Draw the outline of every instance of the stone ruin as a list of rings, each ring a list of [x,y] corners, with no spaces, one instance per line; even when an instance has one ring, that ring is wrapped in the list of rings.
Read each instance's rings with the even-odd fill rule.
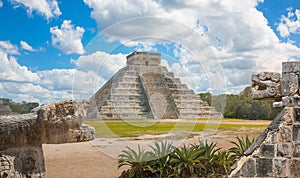
[[[87,101],[79,101],[68,100],[41,106],[41,107],[34,109],[32,113],[26,114],[3,116],[0,117],[0,178],[11,178],[46,177],[42,144],[46,143],[51,144],[81,142],[93,140],[95,136],[95,132],[93,128],[87,125],[82,124],[82,120],[86,115]]]
[[[193,90],[189,89],[186,84],[183,84],[179,78],[176,78],[172,72],[168,72],[167,68],[160,65],[160,53],[134,52],[127,56],[127,66],[121,69],[99,90],[89,99],[92,106],[89,112],[89,118],[96,118],[163,118],[221,118],[224,116],[199,98],[201,96],[196,95]]]
[[[244,154],[246,154],[235,165],[230,172],[227,177],[292,177],[296,178],[300,177],[300,95],[299,85],[300,73],[300,62],[283,62],[282,67],[282,76],[280,73],[268,72],[253,74],[252,79],[252,83],[253,99],[274,99],[277,101],[273,103],[273,107],[284,107],[282,111],[256,140]]]

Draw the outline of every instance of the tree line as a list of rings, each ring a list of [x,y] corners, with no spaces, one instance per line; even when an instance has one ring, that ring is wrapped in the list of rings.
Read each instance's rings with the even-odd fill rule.
[[[12,112],[21,114],[28,113],[34,108],[39,106],[39,103],[35,102],[28,102],[28,103],[25,101],[20,102],[22,103],[15,102],[11,99],[5,98],[1,98],[2,102],[3,100],[3,105],[5,105],[10,106],[10,107],[12,111]]]
[[[220,105],[218,105],[218,101],[224,99],[225,99],[225,103],[224,101],[225,106],[223,110],[223,114],[225,118],[235,118],[253,120],[258,120],[256,119],[265,120],[271,120],[275,118],[279,113],[282,109],[283,108],[273,108],[272,103],[275,101],[271,100],[252,100],[251,86],[247,87],[246,87],[244,91],[237,95],[231,94],[223,94],[215,96],[214,96],[210,93],[201,93],[199,94],[202,100],[207,101],[209,105],[214,105],[217,111],[222,111],[222,109]],[[211,104],[214,103],[216,104]]]

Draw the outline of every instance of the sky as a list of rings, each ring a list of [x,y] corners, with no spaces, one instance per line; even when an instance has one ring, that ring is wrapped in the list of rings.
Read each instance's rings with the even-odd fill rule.
[[[0,0],[0,97],[13,99],[18,102],[23,101],[45,103],[66,99],[90,98],[114,73],[126,65],[126,56],[134,51],[158,52],[162,54],[161,64],[165,66],[197,93],[202,92],[211,92],[215,94],[226,93],[237,94],[250,85],[252,72],[270,71],[281,72],[281,63],[285,61],[300,61],[300,3],[295,0],[175,0],[76,0],[69,1],[55,0]]]

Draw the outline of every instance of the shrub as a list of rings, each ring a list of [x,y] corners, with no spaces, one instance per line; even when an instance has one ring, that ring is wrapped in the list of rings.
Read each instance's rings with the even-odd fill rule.
[[[145,151],[138,146],[137,152],[129,147],[119,155],[118,164],[119,168],[126,165],[131,167],[127,171],[123,171],[121,178],[150,177],[162,178],[163,177],[177,178],[182,177],[221,177],[225,175],[237,159],[244,155],[244,151],[253,143],[254,139],[250,140],[248,136],[245,138],[241,138],[237,137],[237,142],[231,142],[235,146],[227,150],[221,150],[220,148],[216,148],[216,143],[202,143],[200,140],[198,144],[193,144],[189,146],[183,146],[179,148],[175,148],[172,144],[166,141],[156,142],[154,146],[150,146],[151,150],[149,151]]]

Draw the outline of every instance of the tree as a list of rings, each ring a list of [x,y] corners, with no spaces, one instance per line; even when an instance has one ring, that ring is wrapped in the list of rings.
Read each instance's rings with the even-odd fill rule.
[[[28,113],[34,108],[39,106],[39,103],[33,102],[26,103],[28,102],[24,101],[20,102],[22,103],[17,103],[12,100],[13,99],[2,98],[3,104],[9,106],[11,107],[9,108],[11,108],[13,112],[21,114]]]
[[[251,86],[247,86],[239,95],[229,94],[225,94],[214,96],[213,96],[209,93],[200,93],[199,95],[203,101],[210,101],[209,104],[212,105],[212,103],[218,103],[213,101],[218,101],[225,98],[226,100],[226,104],[224,112],[222,109],[223,107],[219,105],[213,104],[213,105],[216,109],[218,111],[223,113],[224,117],[229,118],[236,118],[253,120],[257,119],[266,120],[271,120],[275,118],[279,113],[282,109],[280,108],[273,108],[272,103],[274,102],[270,100],[252,100]]]

